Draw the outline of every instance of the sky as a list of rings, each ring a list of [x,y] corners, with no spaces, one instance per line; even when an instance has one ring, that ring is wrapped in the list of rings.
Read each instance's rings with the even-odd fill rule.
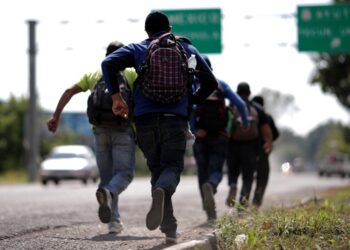
[[[343,108],[332,95],[322,93],[318,86],[309,84],[314,65],[310,58],[311,54],[298,52],[294,45],[297,43],[297,22],[294,17],[282,18],[282,14],[295,14],[298,5],[329,4],[324,0],[315,1],[299,0],[247,0],[241,1],[219,0],[179,0],[175,1],[165,0],[131,0],[125,1],[105,0],[12,0],[0,2],[0,29],[1,33],[0,62],[2,77],[0,99],[5,100],[11,96],[20,97],[28,97],[29,93],[28,20],[36,20],[36,43],[37,47],[36,66],[36,86],[39,105],[46,110],[53,111],[63,91],[78,81],[83,74],[99,69],[105,53],[105,48],[110,41],[119,40],[126,44],[140,41],[146,38],[144,30],[144,19],[151,10],[220,8],[222,13],[222,54],[208,54],[216,76],[226,82],[235,90],[238,83],[244,81],[250,83],[252,95],[258,94],[264,88],[276,90],[284,94],[293,95],[297,111],[284,114],[276,121],[278,126],[290,128],[298,135],[305,135],[317,126],[330,120],[339,121],[350,126],[350,113]],[[88,92],[74,96],[64,111],[85,111]],[[280,46],[281,42],[287,46]],[[245,16],[254,17],[249,19]]]

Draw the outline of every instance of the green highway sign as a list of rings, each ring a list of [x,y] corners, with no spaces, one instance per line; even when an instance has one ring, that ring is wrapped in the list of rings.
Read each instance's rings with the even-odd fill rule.
[[[221,9],[186,9],[182,10],[160,10],[167,15],[171,24],[173,31],[175,35],[183,36],[189,38],[194,46],[202,53],[221,53],[222,49],[221,40]]]
[[[298,47],[299,51],[338,53],[343,53],[350,52],[350,4],[335,4],[333,5],[320,5],[298,6],[297,17],[298,15]]]

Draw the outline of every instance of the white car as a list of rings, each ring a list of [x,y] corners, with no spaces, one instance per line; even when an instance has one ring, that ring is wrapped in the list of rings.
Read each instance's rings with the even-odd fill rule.
[[[59,146],[53,147],[51,151],[47,157],[41,162],[40,167],[39,174],[42,184],[46,185],[49,180],[55,181],[55,184],[59,184],[59,181],[63,179],[77,179],[81,180],[85,185],[89,179],[92,179],[95,183],[99,177],[98,167],[97,167],[95,155],[90,147],[83,145],[63,145]]]
[[[320,177],[321,176],[328,176],[337,175],[343,177],[350,177],[350,160],[347,154],[339,153],[335,153],[337,154],[332,154],[328,155],[320,162],[318,172]]]

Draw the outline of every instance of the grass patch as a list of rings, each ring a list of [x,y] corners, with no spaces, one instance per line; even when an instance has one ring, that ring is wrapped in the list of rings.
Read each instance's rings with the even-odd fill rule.
[[[11,171],[7,171],[1,174],[0,175],[0,184],[7,184],[20,183],[24,183],[28,181],[27,173],[26,170],[9,170]]]
[[[249,216],[238,218],[236,214],[226,214],[223,218],[218,220],[216,226],[218,234],[218,241],[219,249],[318,249],[350,249],[350,186],[345,188],[333,189],[326,192],[321,200],[316,199],[300,206],[292,208],[272,208],[259,213],[249,212]],[[236,238],[244,237],[241,243]]]

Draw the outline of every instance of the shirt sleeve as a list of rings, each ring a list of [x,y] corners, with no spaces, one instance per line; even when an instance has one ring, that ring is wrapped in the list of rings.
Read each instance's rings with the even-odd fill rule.
[[[88,73],[83,75],[83,76],[79,81],[77,84],[82,90],[84,92],[86,92],[88,90],[92,90],[92,89],[95,85],[98,80],[102,77],[102,74],[99,70],[92,73]]]
[[[233,91],[227,83],[221,80],[219,80],[219,83],[222,87],[225,97],[226,98],[228,98],[231,104],[231,105],[235,105],[237,108],[239,113],[241,114],[243,125],[245,128],[248,127],[249,123],[248,115],[249,115],[248,109],[246,104],[238,94]]]
[[[134,83],[137,77],[137,74],[135,69],[133,68],[127,68],[123,71],[126,78],[131,89],[133,89]]]

